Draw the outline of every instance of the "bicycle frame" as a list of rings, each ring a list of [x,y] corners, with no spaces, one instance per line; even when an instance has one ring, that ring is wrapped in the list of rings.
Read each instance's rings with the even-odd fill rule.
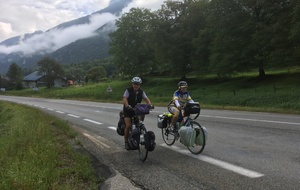
[[[144,162],[147,158],[148,154],[148,150],[146,149],[146,145],[145,136],[147,132],[147,130],[144,124],[143,125],[143,120],[145,116],[146,115],[134,115],[131,119],[132,125],[131,123],[131,128],[129,133],[131,133],[133,129],[134,124],[135,126],[138,130],[139,136],[139,140],[138,149],[137,149],[139,153],[139,159]]]
[[[202,126],[194,120],[199,116],[200,112],[200,109],[199,112],[192,118],[191,119],[191,114],[185,115],[184,110],[185,109],[180,109],[178,122],[177,120],[176,124],[178,128],[179,128],[183,126],[192,127],[196,132],[196,137],[195,141],[193,145],[187,147],[191,153],[196,154],[200,154],[203,150],[205,146],[205,132]],[[180,137],[179,133],[178,131],[174,131],[170,128],[168,127],[166,128],[162,128],[162,136],[165,143],[170,146],[174,144]],[[170,125],[170,120],[168,120],[168,121]]]

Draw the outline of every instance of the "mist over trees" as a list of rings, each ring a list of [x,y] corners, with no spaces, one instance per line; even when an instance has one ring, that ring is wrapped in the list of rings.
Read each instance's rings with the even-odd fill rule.
[[[259,76],[264,76],[267,68],[284,68],[299,65],[300,57],[300,13],[300,2],[295,0],[184,0],[182,1],[166,1],[158,11],[152,11],[147,9],[133,8],[116,21],[117,30],[110,34],[111,39],[109,52],[112,56],[112,60],[121,75],[142,75],[154,73],[164,73],[168,71],[168,75],[184,77],[191,71],[197,71],[198,75],[212,73],[221,76],[230,76],[239,72],[257,69]]]

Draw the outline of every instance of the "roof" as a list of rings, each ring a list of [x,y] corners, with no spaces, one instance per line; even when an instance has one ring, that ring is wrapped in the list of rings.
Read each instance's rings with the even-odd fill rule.
[[[25,76],[23,80],[26,81],[35,81],[39,79],[45,75],[38,74],[38,71],[36,71],[32,73],[26,76]]]

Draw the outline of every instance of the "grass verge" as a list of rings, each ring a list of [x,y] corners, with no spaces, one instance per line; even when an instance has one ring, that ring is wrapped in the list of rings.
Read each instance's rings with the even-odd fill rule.
[[[0,101],[0,166],[0,190],[23,189],[23,190],[42,189],[69,190],[80,189],[96,189],[98,184],[103,181],[96,178],[95,172],[92,167],[90,158],[86,155],[75,152],[70,142],[76,143],[76,133],[68,126],[67,122],[58,119],[53,116],[48,115],[34,108],[30,108],[25,106]]]

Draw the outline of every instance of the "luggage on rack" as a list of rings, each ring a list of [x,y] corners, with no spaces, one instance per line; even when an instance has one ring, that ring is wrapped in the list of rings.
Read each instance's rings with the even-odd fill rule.
[[[172,114],[170,113],[165,113],[157,115],[157,127],[160,128],[166,128],[170,122],[172,117]]]
[[[123,111],[120,111],[119,116],[120,116],[117,127],[117,132],[120,136],[124,136],[125,128],[124,114]]]
[[[208,137],[208,132],[206,128],[204,127],[202,127],[204,131],[204,139],[203,137],[201,129],[197,129],[199,130],[195,132],[197,133],[196,135],[195,144],[198,145],[202,145],[200,146],[204,145],[205,142],[206,144]]]
[[[145,135],[145,147],[148,151],[152,151],[154,150],[156,146],[155,139],[155,135],[153,131],[147,131],[147,133]]]
[[[128,143],[130,147],[131,150],[135,150],[139,149],[140,138],[140,134],[138,128],[136,128],[132,130],[130,134],[128,139]]]
[[[192,127],[188,126],[182,126],[179,130],[180,138],[180,142],[185,145],[185,146],[190,147],[193,145],[194,145],[196,137],[196,132]]]

